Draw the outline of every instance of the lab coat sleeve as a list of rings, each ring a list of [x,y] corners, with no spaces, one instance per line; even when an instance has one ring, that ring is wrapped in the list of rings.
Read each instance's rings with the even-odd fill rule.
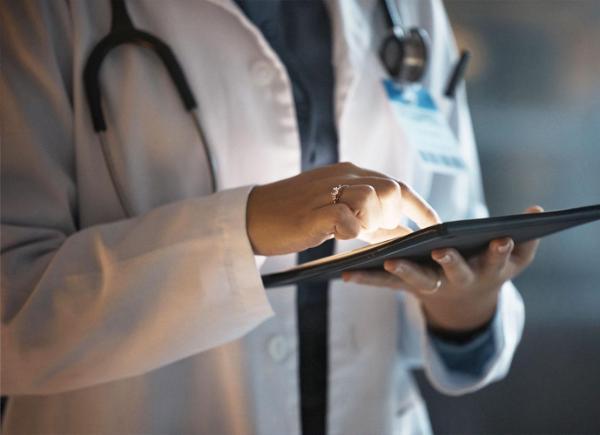
[[[1,15],[3,66],[1,81],[2,161],[2,393],[8,395],[56,393],[141,374],[239,338],[272,315],[245,229],[245,209],[250,186],[168,204],[136,217],[81,229],[77,225],[77,204],[72,137],[72,112],[69,83],[70,66],[67,53],[70,42],[68,11],[64,2],[40,1],[36,7],[32,2],[12,2],[8,8],[3,1]]]
[[[480,376],[448,370],[436,350],[427,331],[421,307],[417,299],[410,295],[402,295],[400,307],[401,331],[399,343],[401,358],[408,366],[422,366],[430,382],[439,390],[447,394],[457,395],[477,390],[491,382],[503,378],[508,371],[516,348],[520,340],[524,323],[524,309],[522,300],[517,290],[511,282],[506,282],[500,291],[496,316],[491,326],[494,337],[495,349]],[[469,170],[465,177],[455,180],[452,191],[445,199],[445,203],[438,207],[444,220],[484,217],[488,214],[483,197],[483,192],[478,159],[470,115],[467,104],[465,86],[461,85],[458,90],[455,101],[448,106],[443,107],[447,114],[450,125],[456,136]],[[451,29],[441,1],[437,0],[428,0],[432,21],[429,25],[432,42],[432,52],[439,54],[432,59],[432,71],[443,73],[438,77],[432,77],[430,84],[432,88],[441,88],[446,84],[443,80],[457,58],[457,51]]]
[[[429,335],[419,301],[409,293],[402,296],[401,311],[401,340],[400,345],[401,361],[410,367],[422,367],[432,385],[445,394],[458,395],[478,390],[488,384],[501,379],[507,374],[517,345],[520,339],[524,322],[524,311],[521,297],[511,282],[506,282],[500,292],[496,316],[490,327],[493,335],[494,348],[492,354],[478,376],[468,373],[450,370],[444,363]]]

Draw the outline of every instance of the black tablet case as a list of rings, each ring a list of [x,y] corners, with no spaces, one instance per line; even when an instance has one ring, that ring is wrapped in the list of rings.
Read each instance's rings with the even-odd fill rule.
[[[517,243],[535,239],[573,227],[600,219],[600,204],[591,206],[533,214],[522,214],[488,218],[454,221],[440,224],[417,231],[401,238],[393,239],[352,255],[313,265],[300,265],[291,269],[262,276],[265,288],[294,284],[305,281],[318,281],[338,278],[342,271],[356,269],[364,270],[382,268],[384,260],[394,258],[402,258],[428,264],[434,264],[430,257],[431,250],[442,248],[454,248],[467,258],[483,251],[491,240],[506,237],[510,237]]]

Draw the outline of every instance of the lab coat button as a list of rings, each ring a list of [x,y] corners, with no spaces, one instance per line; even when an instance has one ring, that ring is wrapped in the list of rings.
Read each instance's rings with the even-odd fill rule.
[[[287,340],[283,336],[279,335],[275,335],[269,339],[267,346],[268,352],[273,361],[278,363],[283,361],[287,357],[289,352]]]
[[[260,86],[265,86],[269,84],[273,80],[275,76],[275,68],[268,63],[264,61],[256,61],[251,65],[250,72],[254,82],[255,83]]]

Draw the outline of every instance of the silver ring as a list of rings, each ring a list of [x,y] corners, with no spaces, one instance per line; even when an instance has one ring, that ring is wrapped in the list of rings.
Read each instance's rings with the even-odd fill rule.
[[[434,287],[430,289],[421,290],[420,292],[423,294],[430,295],[435,293],[438,291],[442,284],[442,279],[440,278],[438,278]]]
[[[338,203],[342,194],[344,189],[350,186],[346,185],[339,184],[339,185],[333,187],[330,193],[331,201],[331,205],[334,205]]]

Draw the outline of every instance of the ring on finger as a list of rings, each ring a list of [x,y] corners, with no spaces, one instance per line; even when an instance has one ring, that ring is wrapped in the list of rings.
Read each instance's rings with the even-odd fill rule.
[[[442,280],[439,276],[434,286],[430,289],[426,289],[420,290],[420,293],[424,294],[429,295],[435,294],[440,288],[442,284]]]
[[[330,193],[331,201],[331,205],[335,205],[339,202],[344,189],[350,186],[346,185],[339,184],[339,185],[333,187]]]

